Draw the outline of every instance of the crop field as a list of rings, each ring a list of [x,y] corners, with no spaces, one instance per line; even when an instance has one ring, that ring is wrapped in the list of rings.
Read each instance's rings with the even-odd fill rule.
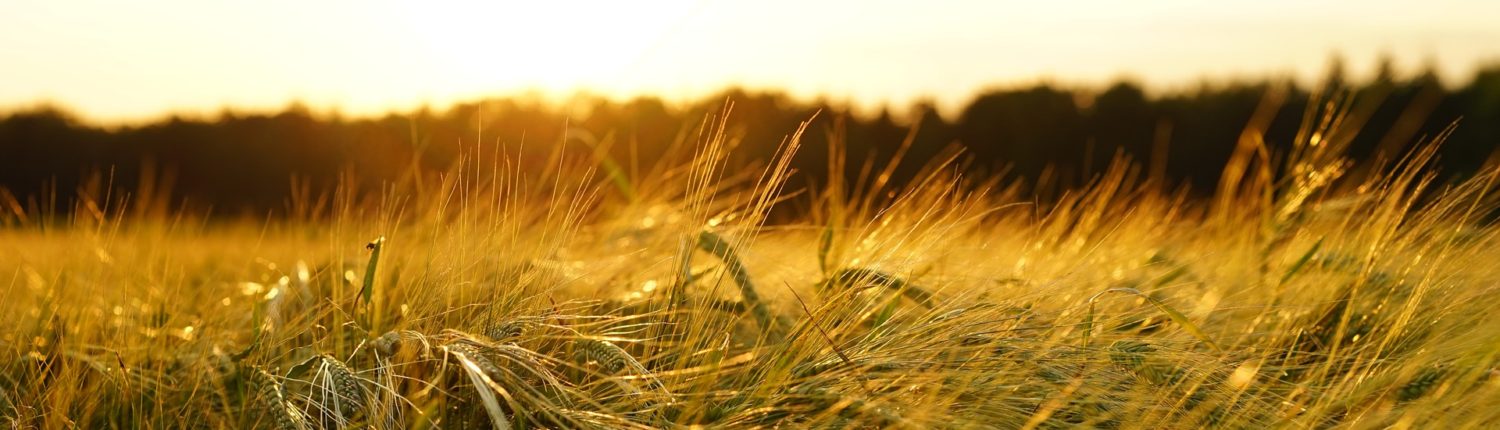
[[[169,210],[139,194],[84,189],[66,214],[0,194],[0,417],[12,428],[602,428],[1482,428],[1500,423],[1500,271],[1496,215],[1500,168],[1449,181],[1430,173],[1442,135],[1427,136],[1402,155],[1353,163],[1344,153],[1353,133],[1345,113],[1331,106],[1309,114],[1290,153],[1267,151],[1253,124],[1245,130],[1217,190],[1182,190],[1161,185],[1123,157],[1084,187],[1040,198],[1024,181],[970,175],[962,151],[875,164],[840,158],[841,148],[799,148],[800,130],[790,130],[777,155],[751,168],[728,163],[738,144],[727,108],[636,175],[601,151],[555,150],[544,163],[521,163],[514,145],[474,145],[446,172],[418,173],[375,190],[352,186],[300,195],[284,218],[226,220]],[[853,174],[807,180],[786,162],[798,150],[829,151],[830,171]],[[891,181],[897,165],[925,165],[912,181]]]

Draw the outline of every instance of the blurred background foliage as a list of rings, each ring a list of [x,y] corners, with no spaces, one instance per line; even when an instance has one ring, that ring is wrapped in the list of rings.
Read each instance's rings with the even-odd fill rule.
[[[1253,112],[1272,94],[1280,94],[1275,117],[1262,132],[1273,154],[1286,152],[1315,93],[1332,88],[1371,109],[1349,152],[1357,160],[1396,159],[1412,144],[1458,121],[1458,128],[1441,147],[1438,164],[1445,179],[1461,177],[1494,160],[1500,137],[1500,65],[1482,69],[1464,86],[1447,87],[1431,73],[1395,77],[1388,66],[1371,81],[1352,83],[1335,63],[1318,90],[1274,80],[1213,83],[1157,92],[1124,80],[1104,88],[1072,88],[1048,84],[994,89],[978,95],[955,113],[943,114],[931,103],[870,113],[823,100],[799,100],[780,93],[732,89],[689,103],[669,103],[649,96],[624,101],[582,96],[562,104],[531,97],[503,98],[369,118],[348,118],[295,105],[275,114],[222,113],[212,119],[173,117],[142,125],[103,127],[78,120],[61,108],[43,107],[6,114],[0,123],[0,198],[15,206],[68,213],[73,196],[129,191],[161,208],[207,211],[217,216],[274,216],[287,213],[296,201],[344,183],[369,190],[412,174],[444,172],[464,154],[504,151],[524,166],[545,162],[551,147],[561,142],[583,152],[602,147],[632,175],[640,175],[675,142],[693,142],[708,118],[734,103],[729,122],[741,140],[730,162],[737,164],[769,159],[782,140],[803,121],[814,118],[793,163],[804,184],[827,179],[829,139],[847,141],[848,178],[856,181],[866,160],[881,165],[912,137],[908,168],[895,171],[893,183],[901,183],[950,145],[961,145],[970,161],[962,166],[979,176],[1023,180],[1042,196],[1083,185],[1121,154],[1143,166],[1140,173],[1164,187],[1209,195]]]

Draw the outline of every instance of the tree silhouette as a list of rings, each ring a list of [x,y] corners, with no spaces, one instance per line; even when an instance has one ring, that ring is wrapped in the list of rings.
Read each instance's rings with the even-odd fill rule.
[[[159,206],[210,209],[218,215],[287,213],[295,188],[329,190],[348,171],[360,187],[422,179],[411,172],[442,172],[465,156],[492,163],[500,147],[521,166],[539,166],[556,144],[571,152],[604,149],[631,175],[640,175],[663,158],[671,145],[695,142],[707,116],[722,114],[725,102],[733,102],[730,124],[740,142],[729,162],[737,166],[768,158],[800,123],[814,117],[793,166],[812,182],[834,173],[857,181],[866,163],[884,167],[901,149],[909,134],[913,142],[891,179],[897,185],[913,178],[922,164],[953,143],[961,144],[973,162],[966,165],[980,175],[1004,172],[1011,178],[1035,181],[1049,173],[1056,186],[1081,185],[1119,153],[1143,164],[1167,159],[1163,166],[1151,166],[1169,186],[1186,186],[1199,193],[1212,191],[1241,131],[1267,90],[1282,83],[1263,81],[1198,86],[1194,89],[1153,95],[1132,82],[1118,82],[1101,90],[1038,85],[979,93],[955,118],[944,118],[932,103],[920,103],[899,114],[887,108],[865,116],[827,101],[799,101],[780,93],[731,89],[690,104],[670,104],[649,96],[619,102],[582,96],[561,104],[530,97],[503,98],[369,118],[317,115],[296,104],[274,115],[223,112],[215,120],[168,118],[143,126],[107,129],[80,122],[60,109],[46,107],[14,112],[0,119],[0,186],[32,206],[50,206],[65,214],[73,194],[99,194],[105,185],[123,191],[158,188]],[[1445,88],[1431,69],[1404,79],[1385,61],[1372,81],[1354,86],[1336,58],[1324,85],[1343,85],[1359,99],[1380,101],[1350,148],[1354,157],[1392,159],[1407,151],[1415,140],[1434,136],[1456,120],[1460,124],[1439,151],[1442,173],[1451,177],[1466,175],[1495,160],[1500,136],[1500,67],[1483,69],[1463,88]],[[1289,147],[1313,92],[1293,87],[1264,136],[1273,149]],[[842,139],[848,164],[843,172],[828,172],[830,139]]]

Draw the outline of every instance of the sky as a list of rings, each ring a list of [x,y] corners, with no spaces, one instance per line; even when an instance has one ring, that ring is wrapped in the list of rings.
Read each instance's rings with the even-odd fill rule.
[[[458,1],[0,0],[0,112],[51,103],[98,123],[131,123],[170,114],[211,114],[228,107],[239,111],[276,110],[297,101],[314,109],[364,115],[523,93],[563,96],[581,91],[618,98],[646,94],[684,101],[734,85],[757,89],[782,89],[803,98],[823,96],[835,101],[902,106],[922,99],[956,107],[982,89],[1039,82],[1095,86],[1126,77],[1158,91],[1190,87],[1204,80],[1293,76],[1306,82],[1324,74],[1336,53],[1355,77],[1369,73],[1382,56],[1394,57],[1397,70],[1409,73],[1433,65],[1448,83],[1463,83],[1479,65],[1500,64],[1500,0],[1235,1],[1087,0],[1061,1],[688,1]]]

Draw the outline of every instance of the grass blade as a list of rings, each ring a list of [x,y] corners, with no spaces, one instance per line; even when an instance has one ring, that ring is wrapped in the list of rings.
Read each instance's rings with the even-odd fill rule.
[[[1216,352],[1222,353],[1223,349],[1196,325],[1191,322],[1187,317],[1162,301],[1133,288],[1114,288],[1098,293],[1089,299],[1089,308],[1085,323],[1084,344],[1088,345],[1088,338],[1091,333],[1094,314],[1094,305],[1101,296],[1108,293],[1127,293],[1142,298],[1152,305],[1191,334],[1206,344]]]
[[[1280,284],[1284,284],[1291,280],[1296,275],[1305,268],[1306,264],[1311,261],[1316,254],[1320,251],[1323,240],[1322,238],[1315,242],[1309,250],[1305,253],[1285,272],[1280,281]]]

